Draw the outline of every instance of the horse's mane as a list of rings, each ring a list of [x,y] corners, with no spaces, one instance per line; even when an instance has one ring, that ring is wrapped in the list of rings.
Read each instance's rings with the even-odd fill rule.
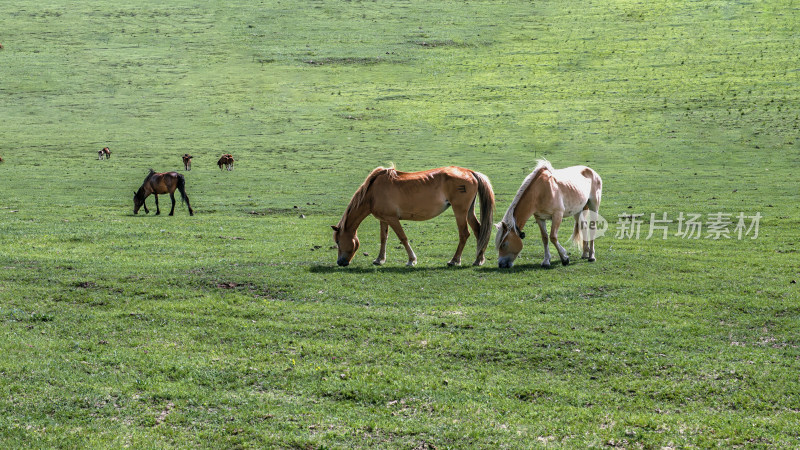
[[[339,228],[344,229],[346,219],[352,211],[360,207],[366,199],[369,188],[377,177],[384,174],[391,178],[397,177],[397,172],[393,164],[389,168],[379,167],[375,168],[366,178],[359,188],[356,190],[347,207],[338,226]]]
[[[539,159],[534,169],[525,179],[520,187],[506,212],[501,222],[506,224],[508,230],[516,229],[517,225],[514,216],[515,209],[524,194],[533,181],[541,171],[543,168],[552,172],[554,170],[550,162],[545,159]],[[505,233],[496,233],[496,246],[498,249],[500,245],[505,237]]]
[[[152,176],[156,173],[155,172],[152,168],[150,168],[148,173],[139,189],[136,194],[139,195],[143,195],[144,190],[144,186],[150,178]]]

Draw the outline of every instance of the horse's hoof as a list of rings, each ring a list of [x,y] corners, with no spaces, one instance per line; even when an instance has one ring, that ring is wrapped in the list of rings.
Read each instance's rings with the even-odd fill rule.
[[[596,260],[597,259],[593,257],[589,257],[591,258],[588,258],[588,262],[595,262]]]
[[[486,260],[484,259],[480,259],[482,260],[477,260],[471,265],[476,266],[482,266],[485,262]]]
[[[377,259],[373,261],[373,265],[380,266],[384,264],[385,262],[385,260],[381,260]]]
[[[447,263],[448,266],[460,266],[461,264],[461,262],[460,261],[456,261],[452,260]]]
[[[548,264],[543,263],[542,262],[541,267],[545,269],[550,269],[551,267],[551,266],[548,262]]]
[[[567,259],[561,261],[563,266],[565,266],[569,265],[570,261],[571,260]]]
[[[173,216],[175,214],[173,213],[169,213],[169,216]]]
[[[408,261],[406,264],[407,267],[412,267],[416,265],[417,261],[415,260],[411,261]]]

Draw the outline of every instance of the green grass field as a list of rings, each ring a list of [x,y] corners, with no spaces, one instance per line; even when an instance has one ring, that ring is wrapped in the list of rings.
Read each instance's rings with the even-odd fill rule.
[[[800,320],[797,169],[800,165],[800,3],[704,1],[337,1],[117,2],[99,0],[90,2],[10,2],[0,18],[0,256],[0,446],[4,448],[101,447],[305,448],[780,447],[800,447]],[[597,262],[541,269],[542,247],[533,228],[515,268],[499,271],[493,247],[485,267],[446,268],[458,240],[451,211],[431,221],[403,224],[420,261],[412,270],[392,233],[386,266],[372,267],[379,243],[377,220],[367,219],[359,230],[362,247],[350,268],[338,268],[329,226],[337,223],[352,194],[372,168],[393,163],[404,172],[456,164],[486,173],[495,187],[498,221],[524,178],[543,156],[559,167],[586,163],[604,178],[602,213],[611,223],[607,235],[596,242]],[[674,221],[667,239],[647,238],[650,215],[700,214],[703,221],[717,213],[760,215],[758,238],[682,239]],[[179,202],[174,216],[133,215],[133,195],[149,168],[184,172],[195,217]],[[644,214],[639,239],[616,238],[619,215]],[[224,152],[237,159],[234,172],[219,171],[215,161]],[[193,171],[182,171],[181,154],[194,154]],[[108,145],[112,159],[98,162],[97,151]],[[471,261],[476,247],[471,237],[463,261]],[[572,219],[562,226],[561,240],[568,240]]]

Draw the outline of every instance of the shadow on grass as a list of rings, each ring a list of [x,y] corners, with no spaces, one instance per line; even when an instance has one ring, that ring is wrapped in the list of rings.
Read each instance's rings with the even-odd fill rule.
[[[383,272],[390,273],[428,273],[452,271],[467,270],[474,270],[480,273],[487,273],[512,274],[521,272],[563,270],[558,268],[562,264],[558,261],[553,261],[551,268],[543,268],[539,263],[521,264],[517,264],[510,268],[500,268],[495,265],[486,264],[479,267],[474,267],[470,265],[454,266],[408,267],[404,265],[400,266],[366,266],[356,267],[352,266],[344,267],[340,267],[334,264],[328,265],[319,264],[310,266],[308,270],[312,273],[352,273],[357,274]],[[572,262],[570,266],[575,265]]]
[[[500,268],[496,265],[485,265],[474,269],[484,273],[488,272],[493,273],[512,273],[536,271],[544,271],[542,272],[557,270],[564,270],[558,266],[562,266],[561,261],[553,261],[550,267],[547,268],[543,267],[538,263],[516,264],[510,268]],[[574,265],[574,262],[570,262],[569,267]]]
[[[351,266],[345,267],[340,267],[333,264],[331,265],[313,265],[309,268],[309,272],[314,273],[334,273],[338,272],[359,274],[380,272],[393,273],[425,273],[464,270],[472,266],[447,266],[435,267],[408,267],[404,265],[400,266],[373,266],[355,267]]]

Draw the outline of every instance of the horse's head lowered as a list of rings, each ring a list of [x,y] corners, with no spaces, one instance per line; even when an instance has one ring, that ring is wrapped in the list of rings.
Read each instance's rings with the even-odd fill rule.
[[[330,227],[334,230],[333,238],[336,243],[338,250],[338,255],[337,264],[343,267],[349,265],[360,245],[359,240],[355,232],[352,233],[345,230],[345,227],[341,226],[334,226]]]
[[[523,244],[522,240],[526,235],[516,225],[510,226],[504,221],[496,225],[497,229],[496,240],[496,246],[499,253],[498,260],[498,266],[501,268],[511,268],[515,260],[523,248]]]
[[[145,200],[144,189],[140,189],[140,190],[134,193],[134,214],[138,214],[139,209],[145,204]],[[149,214],[149,212],[145,206],[145,212]]]

